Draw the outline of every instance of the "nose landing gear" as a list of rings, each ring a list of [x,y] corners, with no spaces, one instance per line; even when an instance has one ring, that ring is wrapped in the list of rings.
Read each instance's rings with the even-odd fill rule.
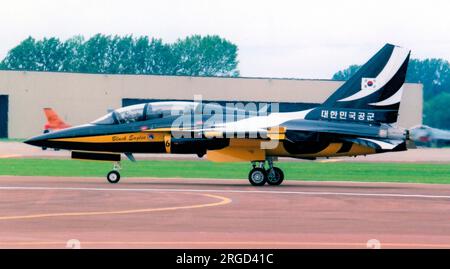
[[[120,162],[115,162],[113,166],[113,170],[111,171],[107,174],[107,178],[108,182],[114,184],[119,182],[120,180],[120,175],[119,171],[121,168]]]

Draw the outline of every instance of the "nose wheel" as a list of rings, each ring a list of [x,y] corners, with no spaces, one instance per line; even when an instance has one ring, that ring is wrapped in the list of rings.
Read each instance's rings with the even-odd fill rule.
[[[116,162],[115,164],[114,162],[113,170],[108,173],[107,176],[107,181],[110,183],[114,184],[119,182],[120,180],[120,175],[119,171],[121,168],[120,162]]]
[[[120,180],[120,173],[117,171],[113,171],[115,170],[111,171],[107,174],[107,178],[108,182],[114,184],[119,182]]]

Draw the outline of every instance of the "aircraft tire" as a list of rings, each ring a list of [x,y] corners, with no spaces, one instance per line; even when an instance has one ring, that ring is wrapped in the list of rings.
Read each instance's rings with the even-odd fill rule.
[[[262,168],[253,168],[250,172],[248,178],[251,185],[256,186],[264,186],[267,181],[267,175],[266,171]]]
[[[119,182],[120,180],[120,173],[118,171],[112,170],[114,171],[110,171],[107,175],[107,178],[108,182],[114,184]]]
[[[282,170],[281,169],[277,167],[273,167],[275,173],[275,177],[271,177],[270,174],[270,170],[269,168],[266,172],[267,176],[267,183],[270,185],[279,185],[283,182],[284,178],[284,174]]]

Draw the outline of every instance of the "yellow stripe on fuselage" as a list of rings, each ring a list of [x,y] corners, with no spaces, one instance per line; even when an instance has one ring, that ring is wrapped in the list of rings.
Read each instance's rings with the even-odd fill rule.
[[[330,143],[326,148],[321,151],[316,153],[304,154],[297,154],[299,155],[307,157],[327,157],[334,156],[339,150],[342,146],[342,143]],[[297,155],[296,153],[295,155]]]
[[[302,153],[292,154],[287,151],[282,143],[280,143],[271,149],[266,150],[268,156],[293,157],[302,157],[300,158],[307,157],[309,158],[322,157],[350,156],[372,154],[376,153],[375,149],[357,144],[353,144],[348,152],[339,152],[339,151],[343,145],[342,143],[330,143],[326,148],[319,152],[313,153]]]
[[[160,132],[153,133],[149,132],[147,133],[143,133],[130,133],[107,135],[91,136],[77,137],[65,138],[49,139],[49,141],[67,142],[90,143],[118,143],[141,142],[164,142],[164,133],[158,133]]]
[[[355,156],[360,155],[375,154],[376,152],[377,151],[373,148],[353,143],[353,144],[350,150],[347,155],[348,156]]]

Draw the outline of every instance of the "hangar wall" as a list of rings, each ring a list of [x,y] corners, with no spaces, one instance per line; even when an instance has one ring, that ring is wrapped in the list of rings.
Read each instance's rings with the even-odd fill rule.
[[[344,82],[340,81],[320,80],[257,78],[228,78],[206,77],[163,76],[143,75],[116,75],[10,71],[0,71],[0,95],[9,95],[8,132],[10,138],[25,138],[42,133],[43,126],[46,121],[42,108],[47,107],[53,107],[67,123],[75,125],[89,122],[105,114],[107,110],[120,107],[124,98],[149,99],[169,99],[192,100],[195,95],[202,95],[204,100],[256,101],[321,103]],[[408,127],[422,123],[422,84],[406,84],[402,103],[400,109],[399,126]]]

